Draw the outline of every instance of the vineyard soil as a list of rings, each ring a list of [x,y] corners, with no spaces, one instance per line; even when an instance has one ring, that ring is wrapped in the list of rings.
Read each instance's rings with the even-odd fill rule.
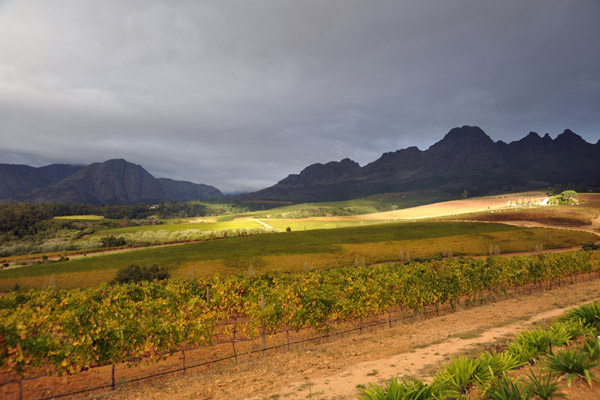
[[[600,280],[583,282],[552,290],[502,301],[414,323],[395,326],[390,329],[380,329],[369,332],[342,337],[330,342],[285,351],[263,359],[228,365],[216,366],[209,371],[195,374],[189,370],[187,376],[159,379],[140,385],[121,386],[116,392],[106,392],[104,397],[119,399],[208,399],[215,400],[236,398],[243,399],[301,399],[310,398],[336,400],[355,399],[359,392],[357,387],[388,378],[397,374],[426,378],[451,355],[473,353],[527,328],[542,323],[544,319],[556,317],[567,307],[600,298]]]

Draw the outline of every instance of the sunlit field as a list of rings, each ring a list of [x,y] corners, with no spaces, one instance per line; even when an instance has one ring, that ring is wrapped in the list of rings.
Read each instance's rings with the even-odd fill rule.
[[[309,269],[320,269],[352,265],[367,265],[380,262],[447,256],[476,255],[529,251],[542,248],[564,248],[578,245],[596,239],[592,233],[540,228],[520,228],[503,224],[451,222],[422,223],[394,223],[334,229],[283,232],[142,249],[74,258],[69,261],[27,266],[0,271],[0,291],[10,290],[16,284],[23,288],[32,287],[55,286],[65,288],[91,286],[111,280],[118,269],[131,264],[146,265],[157,264],[170,269],[173,277],[194,277],[207,276],[215,273],[226,274],[244,273],[249,269],[260,272],[275,271],[301,271]]]
[[[64,216],[54,217],[55,219],[62,220],[100,220],[105,218],[103,216],[95,215],[74,215],[72,216]]]
[[[593,220],[600,216],[600,194],[583,194],[579,196],[581,204],[577,205],[567,205],[533,208],[529,209],[527,208],[516,210],[504,210],[492,213],[488,212],[465,215],[463,219],[477,221],[531,221],[554,226],[578,227],[591,225]]]

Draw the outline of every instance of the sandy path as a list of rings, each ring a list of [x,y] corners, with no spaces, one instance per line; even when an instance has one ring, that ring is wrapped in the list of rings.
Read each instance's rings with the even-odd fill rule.
[[[484,331],[479,337],[468,339],[450,338],[440,343],[433,344],[418,351],[403,353],[383,359],[355,364],[334,375],[311,380],[310,392],[316,394],[319,399],[354,399],[357,392],[357,384],[375,381],[382,377],[403,376],[418,376],[425,379],[431,378],[428,372],[423,373],[424,370],[440,366],[446,361],[449,355],[458,355],[469,351],[474,346],[489,343],[527,329],[536,322],[557,317],[563,314],[566,308],[557,308],[536,315],[528,321],[522,321]],[[293,384],[290,391],[272,393],[267,397],[276,398],[281,395],[287,399],[306,399],[305,387],[307,382],[300,381]],[[247,398],[254,400],[265,399],[263,395]]]
[[[265,227],[266,228],[272,230],[276,232],[279,232],[279,229],[275,228],[268,224],[263,221],[257,219],[253,219],[253,221],[255,221],[259,223]]]
[[[528,296],[523,296],[409,324],[399,324],[392,327],[344,336],[321,344],[310,344],[264,358],[243,361],[238,364],[226,364],[185,376],[172,376],[168,378],[143,383],[139,386],[125,386],[105,396],[121,399],[158,399],[162,400],[191,398],[216,400],[236,398],[257,400],[313,398],[331,400],[355,399],[358,394],[357,385],[364,385],[399,374],[426,377],[450,355],[457,355],[522,330],[541,320],[559,315],[565,307],[599,298],[600,292],[600,280],[589,282],[584,282]]]

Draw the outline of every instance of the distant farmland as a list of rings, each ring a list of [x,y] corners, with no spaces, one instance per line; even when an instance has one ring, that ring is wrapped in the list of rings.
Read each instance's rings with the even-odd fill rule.
[[[92,286],[112,279],[117,269],[131,264],[146,265],[157,264],[171,269],[173,277],[194,277],[207,276],[215,273],[226,274],[244,273],[250,268],[260,272],[273,271],[297,271],[353,265],[365,265],[380,262],[449,255],[484,255],[490,252],[510,252],[531,251],[542,246],[547,249],[575,246],[596,239],[592,233],[540,228],[520,228],[503,224],[452,222],[383,224],[326,230],[296,231],[208,241],[171,246],[141,249],[111,254],[82,257],[68,261],[22,267],[0,271],[0,290],[8,290],[17,284],[23,287],[41,287],[49,285],[68,287]]]

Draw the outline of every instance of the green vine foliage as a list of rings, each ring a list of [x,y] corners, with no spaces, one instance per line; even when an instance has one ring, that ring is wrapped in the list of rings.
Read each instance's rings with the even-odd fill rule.
[[[215,276],[209,279],[142,282],[138,284],[104,285],[93,288],[69,290],[34,290],[12,293],[0,298],[0,365],[24,376],[40,369],[61,373],[77,373],[90,367],[142,359],[155,359],[187,346],[208,346],[212,343],[220,321],[239,321],[236,329],[252,336],[258,335],[264,327],[267,334],[283,329],[313,328],[326,331],[331,322],[368,317],[398,307],[408,310],[417,310],[424,307],[455,303],[462,297],[474,297],[485,290],[501,292],[517,285],[543,283],[573,274],[600,270],[600,251],[591,251],[508,258],[471,258],[415,263],[379,265],[370,267],[351,267],[294,274],[287,273],[246,276]],[[206,296],[207,286],[211,295]]]

